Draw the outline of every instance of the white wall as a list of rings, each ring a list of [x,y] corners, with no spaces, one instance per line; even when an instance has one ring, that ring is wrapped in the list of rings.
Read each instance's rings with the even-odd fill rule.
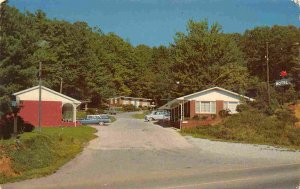
[[[46,90],[42,89],[42,101],[59,101],[63,103],[69,103],[73,104],[73,102],[72,101],[55,94],[52,93]],[[21,101],[24,100],[29,100],[38,101],[39,99],[39,90],[37,87],[37,89],[27,92],[17,95]]]
[[[226,101],[239,102],[241,98],[242,97],[229,93],[228,92],[215,89],[215,90],[208,91],[200,94],[188,97],[187,100],[204,101],[212,101],[221,100]]]
[[[130,101],[126,99],[123,99],[123,103],[124,105],[128,105]]]

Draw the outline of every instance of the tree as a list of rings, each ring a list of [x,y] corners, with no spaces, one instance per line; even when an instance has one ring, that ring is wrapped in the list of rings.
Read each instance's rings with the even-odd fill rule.
[[[35,18],[31,16],[28,12],[24,14],[20,13],[16,8],[12,8],[8,6],[4,3],[1,7],[1,16],[0,20],[1,26],[0,36],[1,34],[0,47],[0,94],[1,114],[3,115],[11,112],[13,110],[10,106],[10,96],[15,92],[32,86],[37,80],[36,74],[38,65],[36,65],[31,61],[35,51],[37,50],[35,44],[39,38],[37,33],[34,29]]]
[[[246,89],[248,73],[242,55],[235,42],[232,38],[222,33],[221,26],[216,23],[209,27],[208,21],[196,22],[189,20],[187,27],[187,34],[181,33],[177,33],[175,37],[175,42],[172,46],[172,54],[174,63],[172,67],[172,74],[173,82],[177,81],[181,84],[178,88],[176,95],[182,95],[191,93],[203,89],[214,86],[219,86],[231,90],[240,92]]]
[[[298,54],[293,45],[295,42],[299,42],[300,36],[300,29],[294,26],[278,26],[276,25],[271,27],[257,27],[251,30],[247,30],[242,37],[240,45],[241,49],[244,53],[247,66],[249,71],[252,76],[256,76],[262,81],[266,81],[266,42],[270,43],[269,44],[269,59],[270,77],[270,81],[274,82],[275,80],[280,79],[280,71],[284,70],[291,73],[293,67],[296,67],[297,61],[295,61]]]

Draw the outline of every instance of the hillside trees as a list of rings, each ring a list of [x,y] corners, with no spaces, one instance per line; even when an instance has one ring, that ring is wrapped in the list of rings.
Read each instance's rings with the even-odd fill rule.
[[[267,76],[266,53],[267,49],[266,44],[268,41],[269,61],[270,84],[273,88],[271,103],[276,101],[281,103],[293,101],[297,99],[294,88],[299,92],[300,88],[299,82],[300,78],[300,64],[298,50],[299,46],[295,45],[300,42],[300,28],[293,26],[278,26],[276,25],[271,27],[257,27],[251,30],[247,30],[239,41],[240,48],[243,52],[248,69],[252,78],[254,77],[258,78],[257,87],[257,92],[261,94],[260,97],[265,96],[266,98],[266,91],[258,91],[262,89],[258,87],[267,84],[262,84],[267,81]],[[288,72],[287,78],[291,78],[293,85],[291,86],[279,87],[275,87],[275,81],[281,79],[280,72],[284,70]],[[288,97],[293,96],[293,99]]]
[[[210,26],[207,21],[196,22],[192,20],[188,22],[186,33],[178,32],[174,39],[174,43],[168,46],[150,47],[146,45],[139,45],[135,47],[114,33],[104,33],[98,28],[90,28],[86,22],[77,22],[71,23],[63,20],[49,19],[42,11],[21,13],[15,8],[4,5],[1,9],[0,74],[0,99],[1,109],[9,111],[9,96],[13,93],[37,85],[38,63],[42,62],[43,85],[59,92],[61,79],[63,80],[62,93],[81,100],[90,100],[95,108],[99,106],[109,97],[121,95],[150,98],[158,102],[162,99],[173,98],[214,86],[219,86],[234,91],[243,93],[254,87],[259,88],[265,80],[266,67],[265,63],[266,41],[269,41],[270,67],[271,82],[279,78],[280,70],[286,70],[296,83],[299,66],[298,46],[292,45],[296,42],[300,42],[300,29],[294,26],[257,27],[242,34],[232,33],[223,33],[220,25],[215,23]],[[40,41],[47,41],[47,45],[42,47],[38,45]]]
[[[270,77],[270,81],[274,82],[275,80],[280,79],[280,71],[284,70],[291,74],[293,73],[292,68],[297,66],[298,62],[297,60],[298,54],[297,48],[294,44],[297,42],[300,42],[300,28],[293,26],[278,26],[276,25],[272,27],[257,27],[251,30],[247,30],[242,37],[240,43],[240,49],[244,52],[248,70],[252,76],[256,76],[262,81],[266,81],[266,43],[269,42],[269,57]]]
[[[19,12],[16,8],[12,8],[6,5],[7,4],[2,4],[1,9],[1,16],[0,20],[1,28],[0,33],[1,37],[0,44],[0,99],[1,108],[0,111],[2,115],[11,110],[10,105],[10,95],[15,92],[26,88],[36,84],[37,66],[31,61],[37,48],[35,44],[39,38],[38,34],[35,29],[35,17],[31,14],[27,12],[23,14]]]
[[[222,33],[220,25],[215,23],[210,27],[207,21],[197,22],[190,20],[187,26],[187,34],[181,33],[177,33],[175,37],[175,42],[172,46],[173,61],[172,72],[173,82],[177,81],[181,84],[178,88],[177,95],[181,95],[186,94],[204,89],[208,87],[217,86],[240,92],[246,89],[248,73],[242,55],[233,38],[227,36]]]

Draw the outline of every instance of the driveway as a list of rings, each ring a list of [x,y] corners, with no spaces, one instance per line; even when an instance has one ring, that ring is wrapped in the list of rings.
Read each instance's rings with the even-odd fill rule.
[[[98,130],[97,134],[99,137],[90,142],[83,152],[55,173],[49,176],[37,179],[33,179],[11,184],[7,184],[1,187],[5,189],[16,188],[16,189],[29,188],[120,188],[124,189],[129,188],[221,188],[291,188],[295,189],[298,185],[300,180],[300,152],[294,152],[263,146],[232,143],[217,142],[189,137],[182,137],[177,131],[172,128],[164,128],[142,120],[134,119],[131,117],[132,113],[117,114],[117,121],[109,126],[94,126]]]

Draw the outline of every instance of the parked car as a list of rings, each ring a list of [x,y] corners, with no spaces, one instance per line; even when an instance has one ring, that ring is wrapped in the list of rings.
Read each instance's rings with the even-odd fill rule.
[[[145,120],[147,121],[162,120],[169,119],[170,117],[170,115],[168,111],[152,111],[151,113],[145,116]]]
[[[102,125],[108,123],[112,122],[111,121],[108,115],[86,115],[88,116],[84,119],[80,120],[78,120],[81,124],[85,125],[90,124],[97,124]]]

